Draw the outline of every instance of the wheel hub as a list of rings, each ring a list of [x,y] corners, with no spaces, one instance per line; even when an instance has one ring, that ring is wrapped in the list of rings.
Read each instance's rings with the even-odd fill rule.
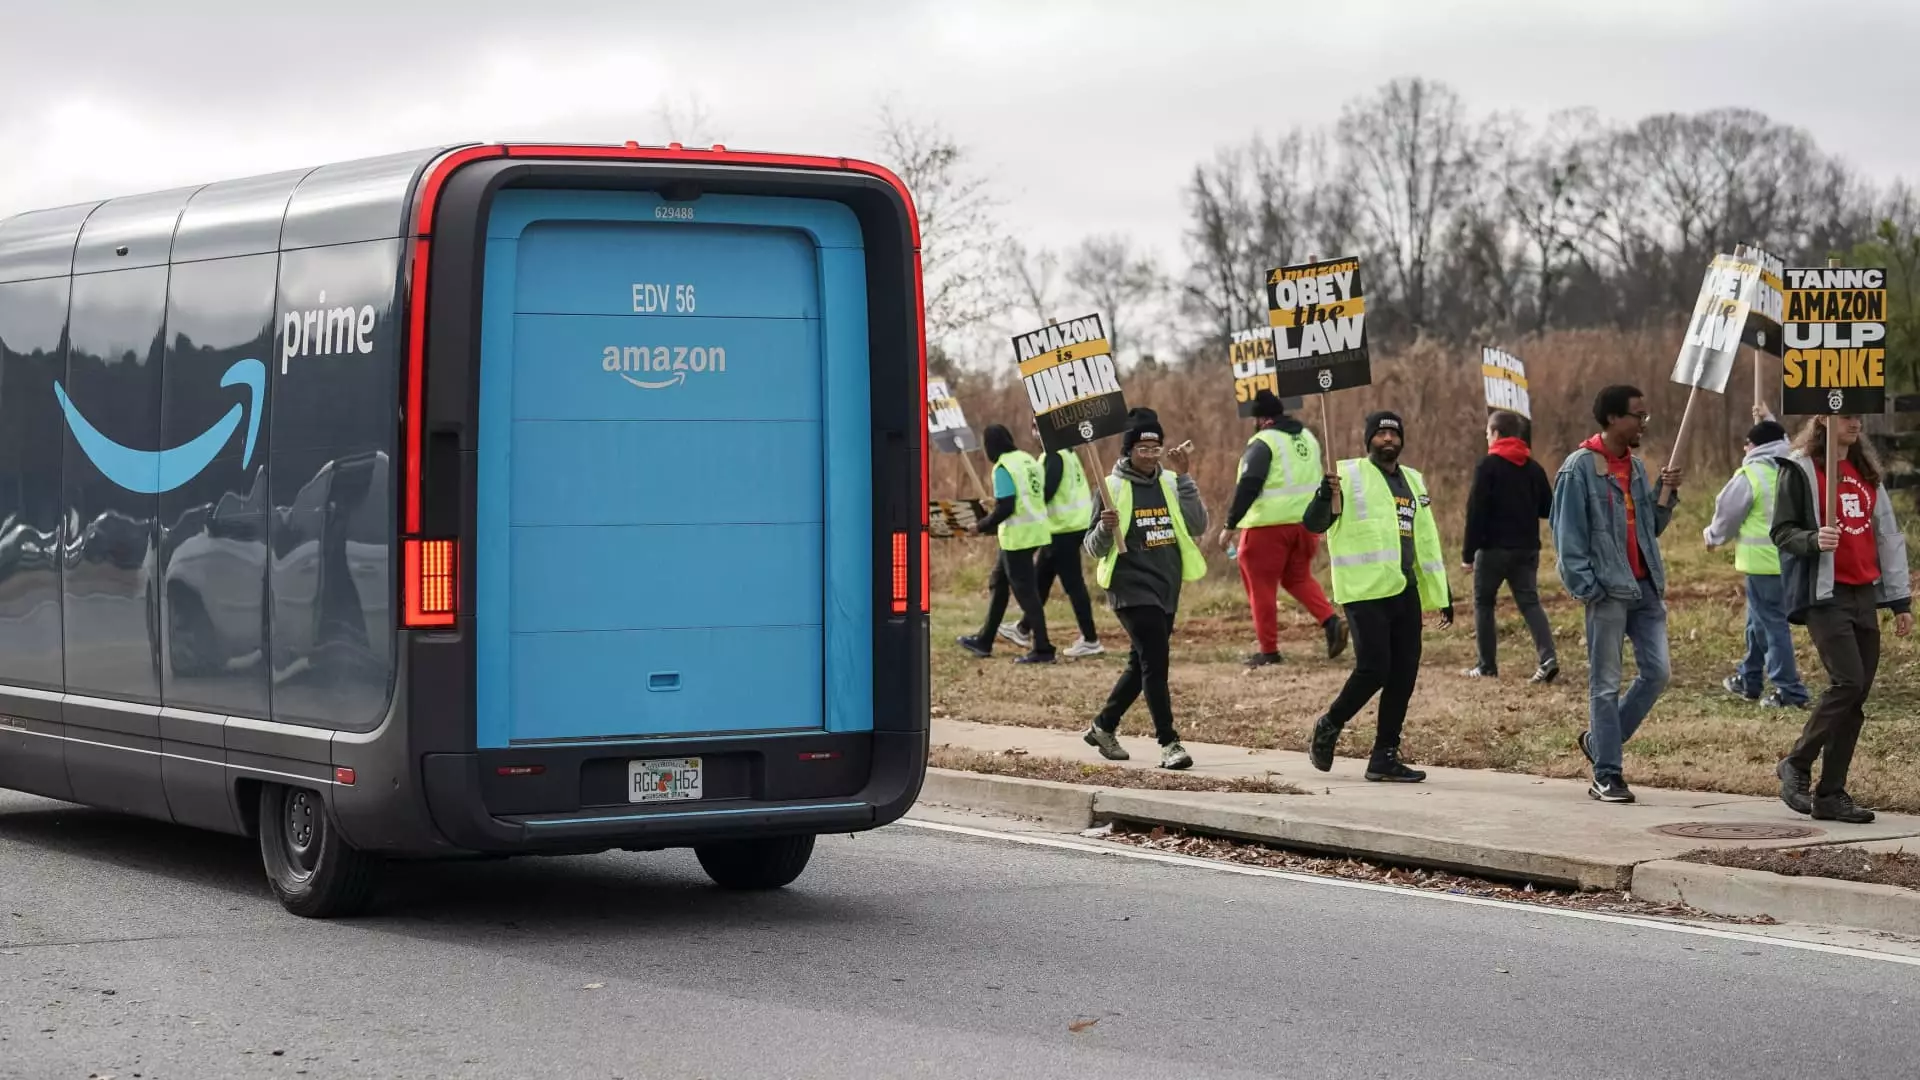
[[[287,798],[285,828],[286,846],[291,860],[296,867],[311,871],[315,866],[324,823],[320,816],[323,812],[310,792],[296,791]]]

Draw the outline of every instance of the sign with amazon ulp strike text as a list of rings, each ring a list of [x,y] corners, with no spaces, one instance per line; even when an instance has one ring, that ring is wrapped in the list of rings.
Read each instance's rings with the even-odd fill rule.
[[[1229,346],[1229,359],[1234,378],[1234,395],[1239,417],[1252,417],[1255,396],[1263,389],[1278,393],[1275,366],[1274,332],[1270,327],[1235,331]],[[1298,411],[1303,401],[1299,396],[1282,397],[1282,403],[1288,411]]]
[[[1327,392],[1367,385],[1371,382],[1370,359],[1367,345],[1365,292],[1360,259],[1349,257],[1278,268],[1269,272],[1266,291],[1274,347],[1275,393],[1284,396]]]
[[[1093,314],[1052,324],[1012,338],[1021,377],[1039,430],[1042,446],[1049,452],[1070,448],[1124,432],[1128,413],[1102,316]]]
[[[1531,420],[1530,395],[1523,361],[1501,349],[1483,346],[1482,374],[1488,408],[1514,412]]]
[[[1878,268],[1821,268],[1785,269],[1785,310],[1783,324],[1783,412],[1790,415],[1882,413],[1886,407],[1885,383],[1887,295],[1885,270]]]
[[[959,403],[949,390],[944,380],[929,379],[927,386],[928,433],[934,447],[942,452],[957,453],[979,448],[980,444],[976,435],[969,425]]]

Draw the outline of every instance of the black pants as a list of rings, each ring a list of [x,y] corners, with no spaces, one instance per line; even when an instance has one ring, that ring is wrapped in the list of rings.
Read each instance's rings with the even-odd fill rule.
[[[1842,793],[1865,717],[1863,708],[1876,674],[1880,656],[1880,631],[1874,586],[1855,586],[1835,583],[1833,601],[1808,608],[1805,621],[1830,682],[1818,700],[1788,759],[1801,770],[1811,772],[1816,757],[1824,758],[1814,794],[1828,796]]]
[[[1173,723],[1169,686],[1170,638],[1173,622],[1173,614],[1155,606],[1138,606],[1118,609],[1115,614],[1132,642],[1128,663],[1094,722],[1104,731],[1117,731],[1122,716],[1144,691],[1156,738],[1161,745],[1178,741],[1179,737]]]
[[[1037,592],[1042,605],[1046,603],[1056,578],[1069,600],[1082,638],[1089,643],[1098,642],[1098,633],[1093,618],[1093,606],[1084,578],[1081,554],[1085,529],[1054,535],[1049,547],[1041,549],[1036,561]],[[1017,627],[1024,632],[1031,630],[1024,615]]]
[[[1355,667],[1327,714],[1341,726],[1351,720],[1377,692],[1380,696],[1376,737],[1372,753],[1374,762],[1382,761],[1386,752],[1398,749],[1407,709],[1416,685],[1423,646],[1422,612],[1417,586],[1410,580],[1403,591],[1391,598],[1344,604],[1355,657]]]
[[[1482,549],[1475,553],[1473,567],[1474,575],[1475,627],[1479,670],[1487,674],[1497,673],[1497,634],[1495,613],[1499,591],[1503,584],[1508,587],[1530,633],[1540,665],[1557,656],[1551,626],[1539,599],[1537,580],[1540,550]]]
[[[1032,637],[1031,653],[1048,654],[1055,652],[1047,636],[1044,611],[1037,591],[1034,560],[1037,549],[1001,551],[997,568],[999,572],[990,579],[992,585],[986,619],[976,639],[990,650],[1006,612],[1010,595],[1023,612],[1023,622],[1029,626]]]

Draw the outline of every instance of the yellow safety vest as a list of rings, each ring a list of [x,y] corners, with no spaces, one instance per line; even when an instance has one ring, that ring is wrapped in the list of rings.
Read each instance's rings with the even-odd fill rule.
[[[1092,506],[1091,489],[1076,453],[1071,450],[1056,451],[1061,461],[1061,478],[1053,499],[1047,505],[1048,523],[1051,534],[1061,534],[1083,530],[1088,527]]]
[[[1740,470],[1747,475],[1754,496],[1752,505],[1740,528],[1735,551],[1735,567],[1744,574],[1778,576],[1781,572],[1779,551],[1771,540],[1770,532],[1778,485],[1778,470],[1773,467],[1762,467],[1749,462]]]
[[[1181,555],[1183,581],[1194,581],[1204,576],[1207,569],[1205,558],[1190,534],[1178,501],[1175,473],[1162,466],[1158,476]],[[1109,501],[1117,516],[1117,529],[1127,529],[1133,512],[1132,481],[1110,475],[1106,479]],[[1113,569],[1119,556],[1116,543],[1096,565],[1096,581],[1103,588],[1110,587]]]
[[[1026,550],[1047,546],[1051,537],[1043,498],[1044,476],[1042,464],[1026,451],[1016,449],[1001,456],[995,465],[1006,470],[1015,487],[1015,508],[1013,514],[998,525],[999,547],[1004,551]]]
[[[1298,435],[1290,435],[1269,427],[1258,432],[1248,442],[1264,442],[1270,450],[1270,464],[1261,493],[1239,522],[1240,529],[1301,522],[1322,478],[1320,448],[1314,435],[1304,427]],[[1246,471],[1243,458],[1236,473],[1236,483]]]
[[[1367,458],[1342,460],[1337,466],[1342,482],[1343,509],[1327,535],[1335,602],[1343,604],[1388,598],[1402,593],[1407,583],[1401,569],[1401,542],[1395,498],[1384,473]],[[1404,465],[1400,469],[1415,502],[1414,536],[1415,572],[1423,610],[1438,610],[1449,606],[1450,596],[1439,534],[1421,474]]]

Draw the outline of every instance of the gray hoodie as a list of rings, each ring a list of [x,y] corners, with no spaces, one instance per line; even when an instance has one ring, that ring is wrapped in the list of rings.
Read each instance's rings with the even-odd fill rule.
[[[1744,468],[1735,471],[1717,497],[1712,520],[1702,532],[1707,545],[1716,547],[1733,542],[1738,536],[1741,525],[1752,509],[1755,493]],[[1775,466],[1787,459],[1792,453],[1790,442],[1783,439],[1756,446],[1747,452],[1743,459],[1743,466],[1756,463]],[[1771,522],[1771,507],[1766,507],[1767,521]]]
[[[1137,540],[1142,534],[1138,529],[1128,534],[1128,549],[1118,557],[1107,591],[1110,605],[1114,610],[1139,606],[1158,606],[1170,613],[1177,612],[1181,583],[1181,556],[1176,543],[1148,549]],[[1116,482],[1132,484],[1135,511],[1164,502],[1158,475],[1149,477],[1135,470],[1128,459],[1121,458],[1112,469],[1107,488]],[[1197,540],[1207,531],[1207,514],[1196,483],[1190,475],[1175,474],[1175,489],[1180,513],[1190,535]],[[1114,547],[1114,531],[1096,519],[1083,540],[1083,550],[1096,560],[1104,558]]]

